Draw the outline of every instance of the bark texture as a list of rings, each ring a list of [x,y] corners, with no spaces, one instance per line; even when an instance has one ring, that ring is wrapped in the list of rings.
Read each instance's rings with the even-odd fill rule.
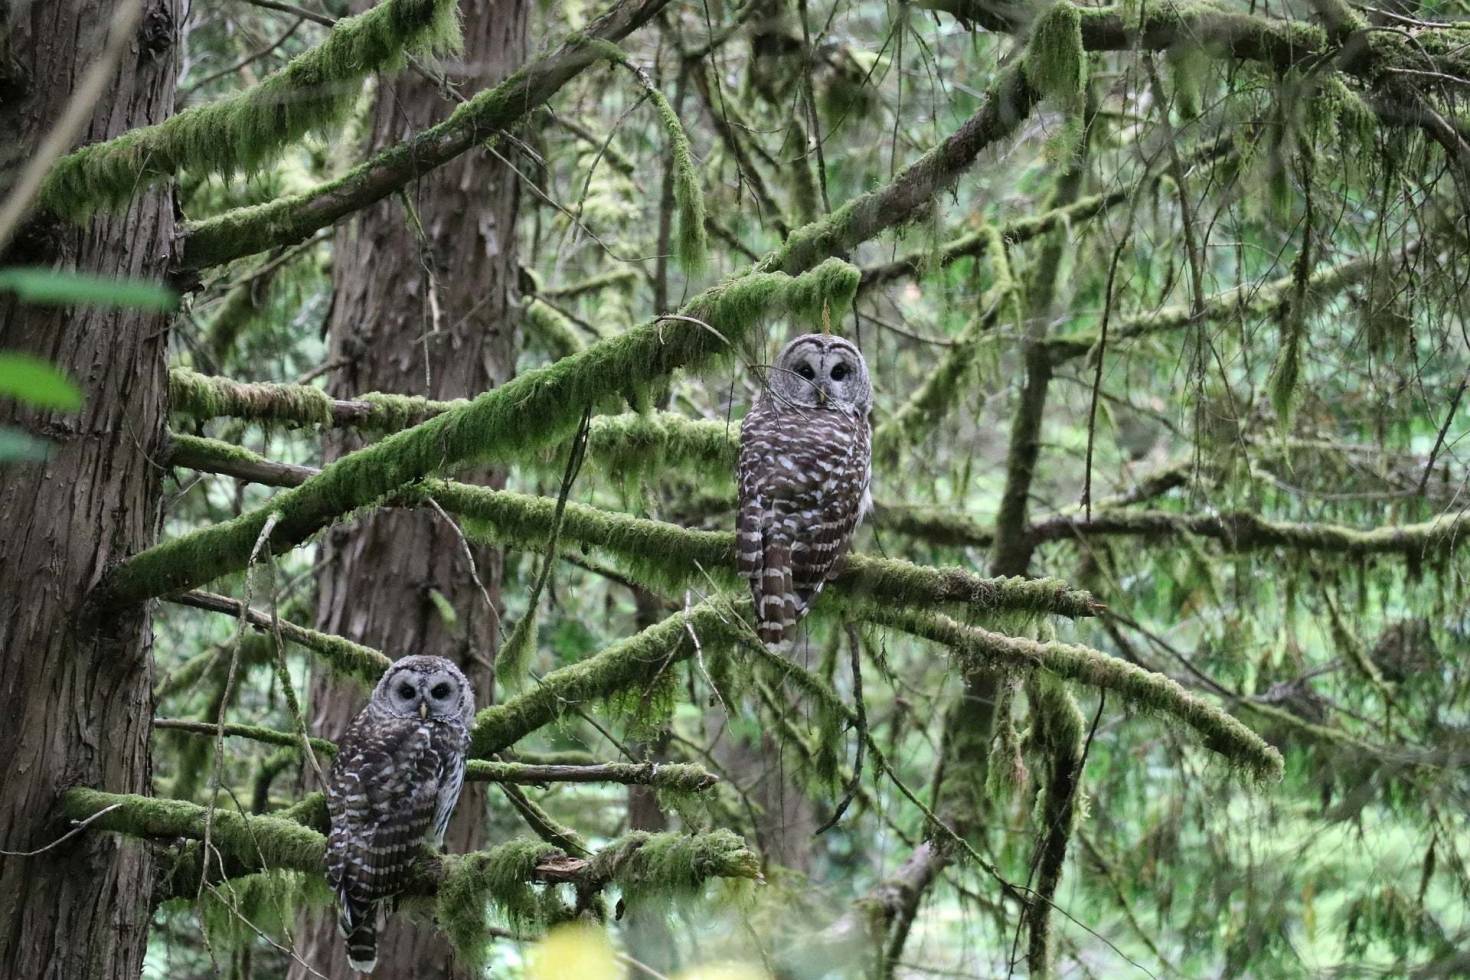
[[[30,409],[0,398],[0,424],[53,442],[45,462],[0,464],[0,755],[8,764],[0,789],[0,847],[13,851],[41,848],[67,830],[57,811],[60,791],[79,784],[126,794],[149,791],[150,626],[147,608],[137,607],[101,620],[84,615],[89,592],[110,564],[152,544],[157,533],[162,471],[152,460],[163,450],[168,316],[137,311],[25,306],[0,293],[0,350],[26,352],[60,366],[82,390],[85,406],[76,413]],[[134,979],[141,971],[148,931],[151,865],[146,848],[110,835],[87,834],[33,857],[0,857],[0,977]],[[50,0],[0,6],[0,196],[7,191],[39,141],[60,116],[77,82],[105,46],[114,0]],[[159,280],[164,272],[174,226],[170,192],[143,194],[127,212],[100,216],[82,227],[33,218],[0,256],[0,265],[39,265],[100,275]],[[174,0],[146,0],[138,27],[81,137],[90,143],[163,119],[173,110],[178,8]]]
[[[338,229],[333,274],[335,295],[329,326],[329,361],[343,363],[330,375],[328,391],[340,399],[378,390],[441,399],[471,396],[507,381],[514,367],[517,185],[515,174],[488,154],[472,152],[425,176],[402,195],[381,200]],[[429,510],[385,509],[330,532],[321,550],[317,627],[378,648],[391,657],[428,653],[456,660],[473,681],[479,705],[491,704],[498,619],[477,587],[458,532],[445,518]],[[514,71],[525,59],[528,4],[523,0],[467,0],[460,4],[465,34],[464,63],[450,66],[449,78],[471,92],[494,83]],[[446,117],[455,104],[435,84],[407,72],[379,90],[367,153],[389,146]],[[380,933],[377,977],[459,978],[450,947],[433,926],[395,914]],[[302,928],[297,953],[314,969],[332,978],[352,976],[332,917],[316,916]],[[361,691],[321,677],[311,692],[313,732],[338,737],[362,704]],[[485,785],[467,784],[445,843],[452,852],[481,846]],[[475,547],[475,567],[493,602],[499,605],[500,555],[493,550]],[[337,442],[332,451],[339,455],[362,444],[352,435]],[[297,962],[289,976],[303,979],[311,975]]]

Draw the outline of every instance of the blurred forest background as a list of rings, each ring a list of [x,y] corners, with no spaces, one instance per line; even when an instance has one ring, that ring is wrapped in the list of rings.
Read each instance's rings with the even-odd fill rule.
[[[524,976],[531,944],[562,919],[604,919],[610,975],[798,977],[1463,976],[1470,971],[1470,616],[1467,587],[1470,340],[1464,308],[1470,179],[1470,13],[1459,0],[1023,3],[1010,0],[620,0],[19,1],[0,16],[0,129],[11,128],[0,230],[0,689],[8,716],[0,748],[16,773],[0,791],[0,973],[18,977],[346,977],[321,874],[320,768],[389,656],[434,653],[460,661],[480,691],[471,778],[443,862],[431,862],[388,926],[377,976]],[[790,652],[762,649],[732,559],[734,445],[769,362],[786,338],[814,328],[858,341],[875,381],[874,513]]]

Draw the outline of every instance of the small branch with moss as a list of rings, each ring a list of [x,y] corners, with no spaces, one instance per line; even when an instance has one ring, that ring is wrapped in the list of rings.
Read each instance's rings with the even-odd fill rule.
[[[1340,525],[1273,521],[1245,511],[1206,515],[1188,515],[1157,511],[1096,512],[1090,520],[1063,514],[1031,525],[1030,534],[1036,542],[1085,538],[1098,535],[1133,536],[1154,539],[1186,534],[1217,539],[1230,551],[1276,548],[1323,551],[1357,556],[1394,553],[1412,562],[1446,555],[1465,545],[1470,527],[1470,511],[1440,515],[1430,521],[1360,530]]]
[[[531,690],[479,712],[471,731],[471,757],[484,758],[509,748],[520,739],[553,722],[585,703],[618,698],[639,688],[650,688],[673,666],[693,656],[700,647],[707,653],[749,630],[738,621],[738,607],[726,597],[717,596],[671,616],[585,660],[560,668],[539,679]],[[698,637],[698,648],[691,635]]]
[[[243,610],[246,623],[262,633],[269,633],[278,627],[282,637],[316,653],[337,673],[357,678],[373,685],[391,663],[391,659],[379,651],[332,634],[324,633],[281,620],[273,620],[269,613],[250,608]],[[201,591],[193,591],[168,597],[169,601],[185,606],[225,614],[237,619],[241,616],[243,604],[231,598]]]
[[[1293,274],[1265,283],[1246,283],[1207,297],[1200,306],[1197,317],[1192,304],[1178,304],[1128,318],[1109,331],[1109,347],[1117,342],[1141,339],[1194,324],[1225,319],[1230,317],[1252,315],[1265,318],[1281,313],[1291,301],[1293,292],[1301,286]],[[1310,310],[1372,274],[1379,261],[1373,255],[1364,255],[1318,270],[1308,278],[1305,289],[1306,309]],[[1097,344],[1097,337],[1089,335],[1053,339],[1048,344],[1052,365],[1058,365],[1089,353]],[[1406,251],[1408,255],[1418,250],[1416,246]]]
[[[1053,675],[1105,691],[1117,692],[1131,706],[1171,717],[1194,730],[1205,746],[1259,779],[1278,780],[1284,771],[1281,754],[1230,714],[1199,699],[1171,679],[1085,646],[1008,636],[962,624],[944,615],[878,607],[867,614],[869,621],[894,628],[947,646],[965,669],[1044,670]]]
[[[999,227],[999,239],[1008,245],[1022,244],[1057,230],[1063,230],[1107,212],[1163,177],[1163,172],[1152,172],[1130,186],[1114,189],[1055,207],[1040,214],[1015,219]],[[886,263],[863,267],[859,295],[868,289],[900,278],[923,275],[930,270],[949,265],[963,258],[985,256],[995,238],[988,228],[957,237],[932,249],[908,254]],[[1233,154],[1234,143],[1230,137],[1220,137],[1182,155],[1187,163],[1215,163]]]
[[[639,763],[550,764],[471,760],[466,775],[469,780],[522,785],[543,785],[551,783],[610,783],[630,785],[646,785],[677,792],[703,792],[720,781],[716,775],[692,764],[647,762]],[[291,733],[253,725],[227,724],[222,727],[224,735],[292,749],[300,749],[300,737]],[[180,719],[159,718],[154,720],[154,728],[213,737],[222,729],[214,723]],[[328,757],[336,755],[336,744],[324,738],[311,738],[312,750]]]
[[[1102,606],[1089,594],[1056,579],[987,578],[958,567],[927,567],[904,561],[853,554],[826,593],[827,602],[862,605],[871,601],[913,603],[928,607],[958,604],[978,613],[1015,611],[1079,617],[1094,616]],[[563,511],[561,536],[583,548],[596,547],[616,558],[624,567],[618,571],[638,584],[672,593],[712,583],[735,585],[734,533],[696,530],[569,502]],[[412,490],[395,495],[389,502],[408,505],[427,497],[445,509],[469,520],[473,532],[505,548],[541,549],[555,519],[556,500],[450,481],[425,480]],[[662,457],[656,449],[639,453],[640,437],[653,434],[636,416],[620,416],[602,430],[609,468],[618,473],[622,458],[641,468]],[[662,443],[664,452],[702,460],[722,456],[730,444],[725,427],[717,423],[685,423],[678,436]],[[265,461],[245,450],[219,442],[218,455],[227,462],[240,458],[259,468]],[[210,439],[189,442],[195,463],[212,470],[214,465],[196,454],[213,451]],[[614,430],[624,421],[640,434],[635,438]]]

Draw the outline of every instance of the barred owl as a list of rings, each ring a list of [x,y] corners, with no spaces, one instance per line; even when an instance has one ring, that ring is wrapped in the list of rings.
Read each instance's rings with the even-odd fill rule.
[[[740,573],[750,581],[761,640],[772,647],[791,637],[793,628],[836,568],[852,535],[870,506],[871,387],[865,358],[854,344],[830,335],[808,334],[788,342],[768,374],[765,390],[743,422],[738,468],[738,557]]]
[[[326,796],[330,822],[326,859],[327,879],[338,899],[340,928],[353,970],[369,973],[375,965],[378,903],[400,891],[423,843],[439,849],[463,785],[474,699],[468,680],[450,660],[431,656],[409,656],[395,662],[379,681],[369,701],[344,733],[329,773]]]

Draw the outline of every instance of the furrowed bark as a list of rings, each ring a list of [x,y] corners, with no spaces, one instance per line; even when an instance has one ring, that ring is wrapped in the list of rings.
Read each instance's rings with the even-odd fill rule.
[[[7,719],[0,727],[0,754],[10,765],[0,788],[0,847],[10,850],[40,849],[64,832],[59,795],[80,781],[125,794],[146,792],[151,778],[148,730],[151,678],[149,610],[140,604],[96,619],[88,615],[87,595],[110,565],[154,543],[161,497],[160,472],[152,461],[164,443],[168,315],[137,310],[25,305],[0,292],[0,349],[25,352],[56,364],[80,385],[85,402],[79,414],[33,409],[0,397],[0,422],[51,441],[51,454],[42,462],[6,463],[0,477],[0,687]],[[152,865],[148,849],[112,839],[92,837],[31,857],[0,857],[0,976],[134,980],[141,971],[147,941]],[[0,181],[8,191],[17,169],[63,112],[76,80],[103,50],[116,4],[110,0],[54,0],[0,9],[0,33],[21,83],[0,102],[0,131],[6,134]],[[23,227],[0,259],[0,265],[52,265],[85,273],[156,281],[162,277],[173,233],[173,203],[167,191],[144,194],[128,212],[98,217],[85,226],[60,225],[42,217]],[[173,110],[179,6],[172,0],[147,0],[137,29],[91,117],[84,139],[96,141],[161,120]]]

